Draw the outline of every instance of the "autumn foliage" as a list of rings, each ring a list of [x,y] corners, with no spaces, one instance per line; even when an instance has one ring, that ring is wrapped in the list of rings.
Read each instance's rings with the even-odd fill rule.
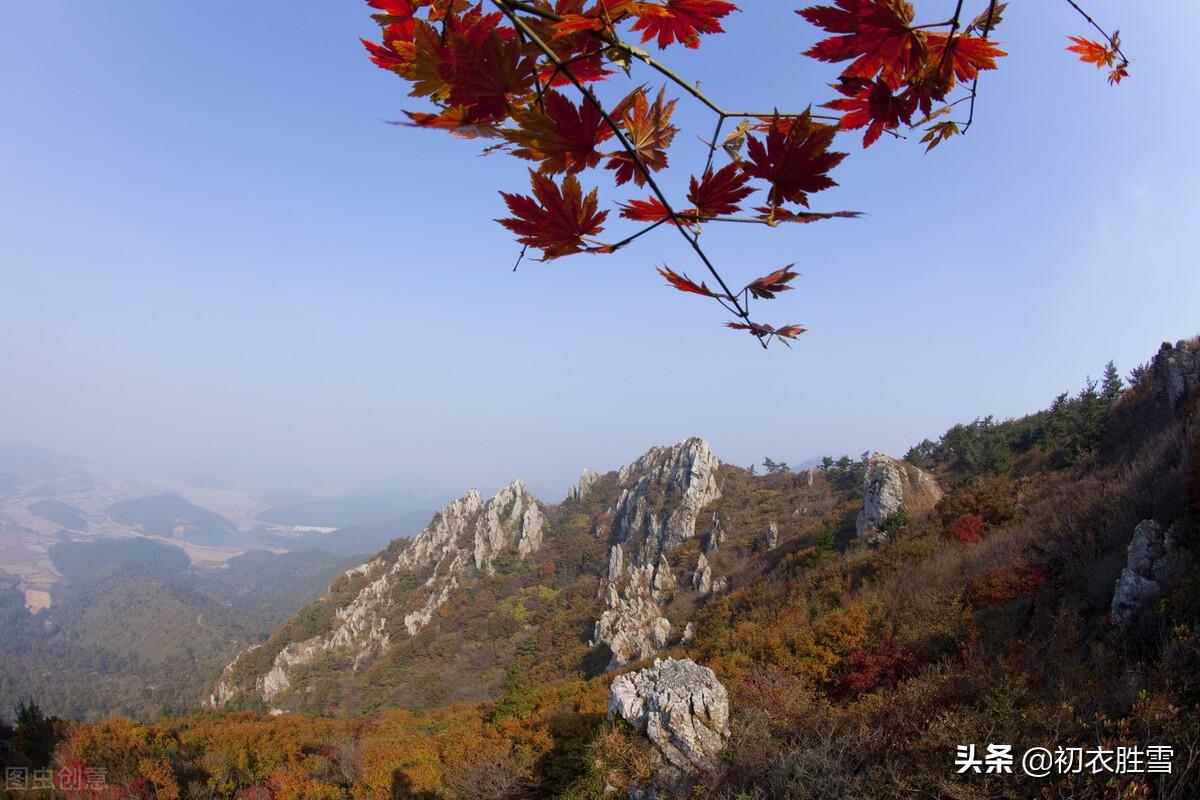
[[[889,635],[873,647],[857,651],[850,656],[845,670],[836,683],[837,693],[843,697],[852,697],[881,688],[894,686],[910,674],[920,663],[919,655],[913,649],[898,642]]]
[[[953,521],[947,528],[947,535],[960,542],[968,544],[976,543],[982,540],[985,528],[983,519],[976,514],[964,514]]]
[[[719,302],[734,318],[728,327],[751,332],[765,347],[773,338],[788,343],[806,330],[801,324],[771,325],[751,318],[751,301],[774,299],[798,274],[785,267],[734,291],[702,248],[703,225],[736,222],[775,226],[857,216],[856,212],[811,210],[810,197],[837,185],[831,173],[848,155],[833,148],[838,132],[863,129],[864,148],[903,127],[920,130],[928,150],[971,127],[980,73],[994,69],[1006,53],[989,37],[1002,19],[1006,3],[977,0],[979,15],[967,18],[961,2],[952,20],[921,22],[905,0],[841,0],[795,12],[827,35],[803,53],[820,62],[841,65],[829,99],[815,97],[806,110],[733,112],[701,92],[698,81],[682,78],[642,47],[698,49],[705,37],[722,34],[737,5],[723,0],[485,0],[367,0],[381,29],[380,42],[363,41],[373,62],[408,82],[411,96],[431,102],[433,111],[408,111],[405,125],[444,130],[462,138],[491,140],[486,152],[504,152],[532,163],[529,193],[501,192],[509,215],[499,220],[523,246],[550,260],[578,253],[613,253],[661,226],[673,227],[692,247],[712,286],[665,266],[659,270],[673,288]],[[669,197],[655,177],[676,164],[670,152],[681,132],[672,119],[680,99],[691,99],[714,113],[716,127],[695,133],[707,145],[699,162],[682,166],[691,171],[686,197]],[[1073,36],[1071,49],[1086,62],[1109,68],[1112,83],[1129,74],[1116,33],[1099,43]],[[604,181],[642,194],[604,203],[594,183]],[[627,78],[633,88],[608,100],[607,83]],[[614,237],[609,225],[618,220],[635,225]],[[654,90],[634,67],[667,84]],[[766,293],[754,290],[766,281],[775,287]],[[668,85],[682,96],[668,99]],[[813,113],[814,105],[835,113]]]

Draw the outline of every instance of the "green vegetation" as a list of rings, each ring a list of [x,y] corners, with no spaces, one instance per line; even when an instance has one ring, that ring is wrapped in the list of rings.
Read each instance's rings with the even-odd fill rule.
[[[67,579],[55,593],[53,607],[31,617],[15,584],[0,592],[0,708],[12,707],[25,698],[34,696],[45,709],[65,718],[86,719],[117,713],[148,719],[165,712],[182,713],[195,708],[213,677],[239,651],[284,622],[302,602],[322,592],[330,579],[349,564],[322,553],[253,553],[233,559],[224,570],[196,573],[181,549],[144,539],[105,540],[56,544],[49,551],[56,567]]]

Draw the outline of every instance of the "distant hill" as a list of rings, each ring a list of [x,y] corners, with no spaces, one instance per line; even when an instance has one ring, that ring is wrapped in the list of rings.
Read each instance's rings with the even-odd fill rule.
[[[377,498],[363,496],[323,499],[280,505],[258,514],[256,519],[269,524],[342,528],[362,526],[378,526],[393,520],[402,511],[388,502]]]
[[[58,500],[46,499],[31,504],[27,509],[32,513],[41,518],[67,529],[82,531],[87,529],[88,524],[81,511],[76,507]]]
[[[195,505],[175,494],[164,494],[117,502],[107,508],[108,514],[115,521],[130,525],[137,525],[147,532],[164,537],[181,538],[195,544],[216,546],[230,544],[237,532],[236,527],[231,521],[213,512]]]

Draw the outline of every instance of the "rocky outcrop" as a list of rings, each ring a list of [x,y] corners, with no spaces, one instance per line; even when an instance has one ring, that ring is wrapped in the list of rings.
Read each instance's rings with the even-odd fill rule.
[[[779,531],[776,522],[771,522],[768,527],[767,531],[763,535],[762,541],[764,546],[768,549],[773,549],[779,545]]]
[[[881,530],[881,526],[888,517],[903,508],[914,516],[931,509],[942,496],[942,492],[933,476],[914,466],[877,452],[869,456],[864,478],[863,505],[856,519],[856,533],[859,538],[880,544],[886,537]]]
[[[715,770],[718,756],[729,736],[730,707],[727,692],[711,670],[690,660],[668,659],[655,661],[653,666],[617,677],[610,688],[608,711],[609,719],[621,718],[649,738],[657,754],[652,787],[632,787],[630,796],[654,797],[658,791],[686,795],[696,779]]]
[[[1144,520],[1135,527],[1134,534],[1127,551],[1127,563],[1116,583],[1111,608],[1111,620],[1118,626],[1126,625],[1161,596],[1167,582],[1180,571],[1189,556],[1180,545],[1173,529],[1164,530],[1155,520]]]
[[[1151,365],[1152,383],[1156,399],[1161,406],[1172,412],[1177,411],[1192,390],[1200,384],[1200,352],[1194,340],[1190,342],[1181,341],[1173,345],[1163,342]]]
[[[567,496],[567,500],[582,500],[588,495],[593,485],[600,479],[600,475],[590,468],[584,470],[577,483],[568,487]]]
[[[713,580],[713,576],[712,569],[705,554],[701,553],[698,558],[697,565],[693,575],[692,584],[692,588],[700,594],[707,594],[712,590]]]
[[[612,510],[612,546],[607,570],[597,594],[606,606],[594,628],[593,645],[607,644],[612,652],[610,669],[652,656],[665,644],[670,634],[670,624],[660,607],[677,584],[666,555],[696,535],[696,522],[701,510],[720,496],[717,480],[718,461],[705,440],[693,437],[675,446],[654,448],[632,464],[622,468],[617,476],[621,493]]]
[[[507,552],[520,561],[541,548],[546,521],[538,501],[519,480],[500,489],[486,504],[475,489],[446,506],[397,556],[386,552],[346,572],[344,577],[362,585],[352,598],[335,609],[329,629],[308,639],[284,644],[263,674],[254,677],[252,686],[239,686],[232,680],[238,660],[230,664],[210,699],[211,706],[223,706],[240,690],[251,690],[268,703],[292,687],[295,671],[327,651],[347,655],[356,671],[390,645],[390,636],[401,627],[388,621],[399,621],[408,636],[416,635],[470,574],[493,575],[498,558]],[[420,583],[415,591],[403,590],[416,578]]]
[[[710,554],[718,550],[719,546],[723,543],[726,537],[726,532],[723,524],[718,515],[714,513],[712,519],[711,527],[705,536],[703,549],[705,553]]]

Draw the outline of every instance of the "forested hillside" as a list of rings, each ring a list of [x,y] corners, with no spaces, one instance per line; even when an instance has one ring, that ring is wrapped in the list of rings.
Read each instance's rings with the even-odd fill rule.
[[[254,552],[232,559],[224,569],[196,572],[181,549],[140,538],[63,542],[50,547],[50,556],[65,580],[53,607],[33,616],[14,582],[0,582],[0,628],[4,631],[0,654],[0,707],[11,709],[20,700],[35,698],[47,711],[69,718],[96,718],[116,713],[148,719],[165,712],[182,713],[196,707],[210,678],[236,652],[274,628],[308,600],[322,592],[334,575],[349,565],[345,559],[314,551],[280,554]]]

